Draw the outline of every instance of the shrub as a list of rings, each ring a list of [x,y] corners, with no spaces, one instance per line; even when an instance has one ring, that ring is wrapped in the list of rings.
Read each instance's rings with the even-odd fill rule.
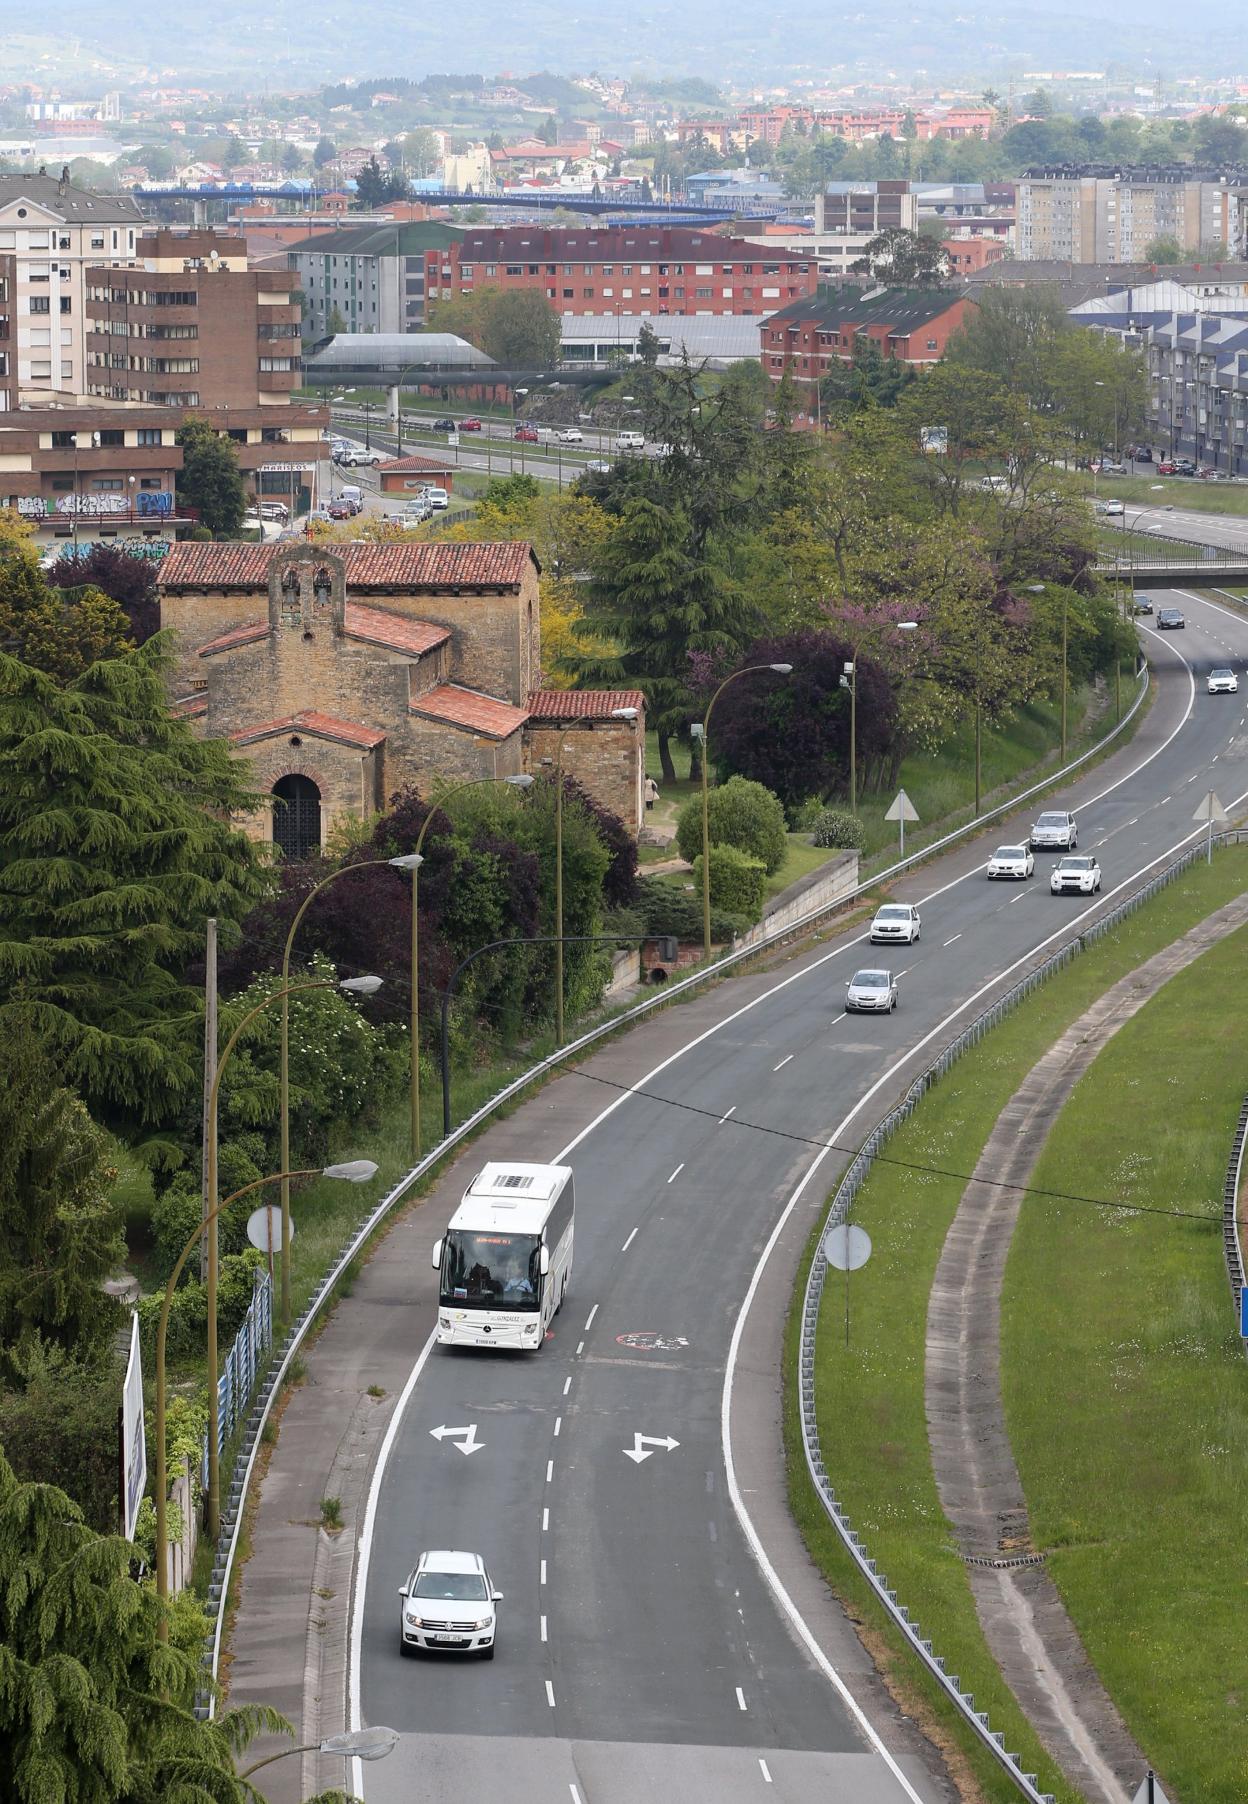
[[[866,840],[865,829],[861,820],[847,811],[834,808],[825,808],[817,815],[812,828],[812,842],[816,847],[845,848],[861,851],[865,849]]]
[[[253,1292],[253,1274],[265,1266],[264,1256],[253,1248],[222,1258],[218,1268],[218,1337],[222,1355],[228,1349],[249,1308]],[[196,1279],[179,1286],[174,1295],[168,1324],[166,1354],[170,1363],[197,1358],[202,1354],[206,1340],[207,1306],[206,1287]],[[144,1362],[154,1369],[157,1329],[164,1291],[140,1299],[138,1310]]]
[[[694,895],[656,878],[640,880],[638,910],[643,922],[642,931],[654,937],[668,935],[684,941],[699,941],[702,937],[703,926],[700,890]],[[729,941],[751,924],[744,916],[729,914],[712,906],[711,935],[719,943]]]
[[[102,1534],[114,1533],[117,1513],[118,1471],[116,1424],[119,1388],[116,1372],[107,1364],[101,1369],[85,1369],[55,1346],[36,1341],[27,1345],[20,1387],[0,1390],[0,1440],[16,1475],[23,1481],[58,1485],[74,1499],[93,1529]]]
[[[744,917],[752,924],[761,918],[764,904],[766,871],[761,861],[729,845],[712,845],[710,856],[710,892],[713,906]],[[694,864],[694,886],[700,888],[702,881],[702,859],[699,855]]]
[[[199,1170],[188,1164],[181,1168],[152,1206],[151,1218],[159,1276],[166,1278],[180,1252],[202,1219],[202,1194]],[[218,1198],[223,1198],[259,1178],[270,1163],[262,1137],[253,1133],[233,1134],[220,1145],[218,1160]],[[252,1210],[265,1200],[255,1193],[242,1199],[218,1217],[218,1245],[222,1255],[240,1252],[247,1246],[246,1223]],[[187,1263],[193,1271],[198,1269],[198,1256],[193,1252]]]
[[[778,798],[761,784],[736,775],[710,791],[708,799],[709,836],[712,846],[728,845],[759,860],[769,876],[779,869],[788,853],[784,809]],[[693,797],[684,805],[678,818],[676,840],[682,857],[692,864],[702,850],[702,811],[700,798]]]

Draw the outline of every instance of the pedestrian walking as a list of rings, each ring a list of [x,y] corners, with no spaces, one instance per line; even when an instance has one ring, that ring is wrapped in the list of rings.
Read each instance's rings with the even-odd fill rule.
[[[659,799],[660,793],[657,785],[652,777],[646,776],[644,787],[644,793],[645,807],[648,812],[653,809],[655,802]]]

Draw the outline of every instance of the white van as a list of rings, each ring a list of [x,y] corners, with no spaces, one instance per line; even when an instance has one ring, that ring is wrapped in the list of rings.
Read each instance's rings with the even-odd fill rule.
[[[634,431],[622,431],[617,435],[616,442],[617,448],[623,450],[639,450],[645,447],[645,439],[642,433]]]
[[[342,484],[338,492],[341,499],[350,503],[359,511],[363,506],[363,491],[358,485],[350,484]]]
[[[421,497],[434,511],[445,511],[449,506],[449,497],[448,492],[444,487],[431,486],[421,491]]]

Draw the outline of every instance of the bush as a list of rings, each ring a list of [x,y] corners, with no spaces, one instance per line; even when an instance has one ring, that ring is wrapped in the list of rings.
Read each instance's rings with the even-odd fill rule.
[[[711,846],[729,846],[760,860],[768,876],[774,874],[783,863],[788,850],[784,809],[778,798],[761,784],[737,775],[708,792],[708,821]],[[702,811],[700,797],[693,797],[680,810],[675,838],[682,857],[692,864],[702,849]]]
[[[657,878],[641,879],[637,910],[643,921],[642,931],[654,937],[671,936],[684,941],[701,941],[703,929],[701,891],[691,894]],[[752,923],[743,916],[726,913],[713,907],[711,918],[712,937],[720,944],[730,940]]]
[[[151,1217],[159,1277],[166,1278],[183,1247],[202,1219],[202,1194],[199,1170],[188,1164],[180,1169],[153,1205]],[[218,1160],[218,1198],[223,1198],[259,1178],[270,1162],[262,1136],[252,1133],[234,1134],[220,1145]],[[256,1194],[243,1198],[218,1217],[218,1245],[222,1255],[240,1252],[247,1246],[246,1223],[252,1210],[263,1202],[263,1196]],[[198,1257],[194,1252],[187,1261],[192,1270],[198,1270]]]
[[[743,917],[752,925],[762,917],[765,894],[766,871],[761,861],[729,845],[712,845],[710,855],[710,886],[712,906]],[[702,879],[702,859],[700,855],[694,862],[694,886],[700,890]]]
[[[101,1534],[115,1533],[117,1517],[118,1469],[116,1418],[120,1391],[117,1373],[109,1364],[98,1370],[86,1370],[53,1346],[29,1344],[20,1388],[0,1390],[0,1442],[19,1480],[57,1485],[76,1501],[90,1526]]]
[[[229,1348],[249,1308],[253,1293],[253,1274],[266,1266],[263,1254],[250,1247],[244,1252],[223,1257],[218,1268],[218,1338],[222,1357]],[[201,1357],[206,1343],[207,1304],[206,1287],[196,1279],[178,1286],[173,1298],[166,1339],[166,1359],[172,1363]],[[144,1364],[154,1370],[157,1330],[163,1299],[163,1291],[141,1299],[138,1308]]]
[[[812,842],[816,847],[841,848],[861,851],[865,849],[866,840],[865,829],[861,820],[847,811],[834,808],[823,808],[815,819],[812,828]]]

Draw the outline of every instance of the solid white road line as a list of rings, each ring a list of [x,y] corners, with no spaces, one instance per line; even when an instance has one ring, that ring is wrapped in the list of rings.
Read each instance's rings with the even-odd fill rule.
[[[585,1332],[588,1332],[592,1326],[593,1322],[600,1306],[596,1303],[592,1308],[585,1324]]]
[[[635,1238],[639,1230],[639,1225],[632,1230],[621,1248],[621,1252],[626,1252]]]
[[[791,1053],[781,1060],[777,1065],[773,1067],[773,1074],[781,1069],[790,1062],[795,1055]]]
[[[575,1783],[570,1783],[569,1787],[571,1796],[572,1804],[582,1804],[581,1796]]]
[[[685,1163],[683,1160],[674,1170],[670,1175],[667,1182],[670,1185],[685,1167]]]

